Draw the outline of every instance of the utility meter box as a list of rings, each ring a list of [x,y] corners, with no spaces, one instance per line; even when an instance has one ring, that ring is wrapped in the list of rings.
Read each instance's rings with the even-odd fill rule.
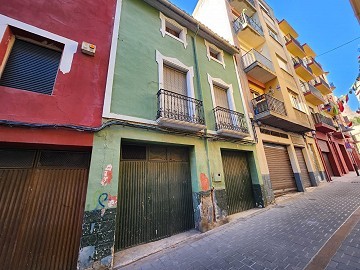
[[[96,51],[96,45],[86,42],[82,42],[82,48],[81,46],[82,53],[92,56],[94,56]]]

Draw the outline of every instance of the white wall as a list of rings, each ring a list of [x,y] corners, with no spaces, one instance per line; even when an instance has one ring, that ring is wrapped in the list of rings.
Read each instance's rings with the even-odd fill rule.
[[[195,18],[202,23],[208,27],[217,34],[225,39],[233,45],[234,45],[232,30],[232,23],[229,21],[227,7],[226,8],[227,0],[199,0],[197,5],[193,13],[194,18]]]

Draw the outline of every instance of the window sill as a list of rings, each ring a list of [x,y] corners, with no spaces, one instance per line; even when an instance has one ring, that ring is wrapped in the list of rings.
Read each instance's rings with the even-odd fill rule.
[[[218,59],[211,56],[209,57],[209,61],[212,60],[218,63],[224,67],[225,69],[225,63],[222,61],[221,61]]]

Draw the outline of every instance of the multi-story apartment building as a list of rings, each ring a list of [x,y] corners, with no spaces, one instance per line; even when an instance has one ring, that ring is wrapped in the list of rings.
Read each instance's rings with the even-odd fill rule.
[[[99,1],[84,0],[78,1],[52,1],[14,0],[12,1],[0,1],[0,215],[0,269],[75,269],[78,256],[90,159],[94,133],[101,125],[101,118],[115,9],[115,0]]]
[[[298,34],[286,20],[282,20],[278,23],[282,34],[286,42],[285,45],[291,56],[295,71],[303,92],[315,126],[316,132],[316,140],[319,152],[321,153],[322,164],[315,163],[319,170],[322,171],[323,166],[328,175],[329,180],[331,176],[340,176],[354,170],[353,165],[356,161],[350,151],[347,151],[348,141],[351,137],[349,133],[345,127],[346,123],[338,108],[338,101],[332,92],[335,88],[333,84],[328,82],[327,75],[320,63],[315,60],[316,54],[308,43],[302,44],[298,41]]]
[[[103,114],[103,123],[115,124],[97,133],[94,140],[78,268],[85,269],[95,264],[110,265],[115,253],[131,247],[166,237],[194,228],[204,232],[227,221],[227,215],[264,205],[262,193],[263,186],[252,127],[244,104],[234,56],[240,51],[189,15],[165,0],[123,0],[116,13],[110,65]],[[98,232],[96,225],[107,223],[108,233]],[[116,240],[104,245],[103,238]]]
[[[273,194],[278,195],[290,191],[304,191],[304,187],[316,186],[320,180],[325,178],[322,167],[316,165],[321,163],[315,142],[310,132],[314,130],[310,114],[290,55],[272,10],[264,1],[246,0],[221,1],[209,0],[200,0],[192,15],[229,41],[240,48],[240,55],[237,59],[238,68],[248,111],[251,115],[258,140],[257,147],[266,194],[269,201],[273,200]],[[295,49],[301,47],[295,39],[290,37]]]

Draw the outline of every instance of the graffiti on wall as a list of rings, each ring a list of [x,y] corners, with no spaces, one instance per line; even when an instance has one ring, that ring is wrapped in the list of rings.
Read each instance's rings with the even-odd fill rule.
[[[202,191],[206,191],[210,189],[210,185],[208,177],[205,175],[207,174],[201,173],[200,176],[201,189]]]
[[[100,194],[97,199],[97,205],[95,209],[96,210],[102,209],[101,210],[102,215],[105,211],[105,208],[109,208],[116,207],[117,203],[117,197],[116,195],[112,195],[108,192],[103,192],[101,193]],[[103,176],[100,182],[101,186],[104,187],[110,184],[111,184],[112,178],[113,177],[112,172],[113,166],[109,163],[105,168],[103,174]]]

